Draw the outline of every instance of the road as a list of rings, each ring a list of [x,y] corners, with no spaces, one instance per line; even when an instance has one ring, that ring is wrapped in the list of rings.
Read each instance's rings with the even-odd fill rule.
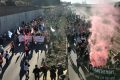
[[[25,55],[20,56],[22,55],[18,53],[15,55],[14,55],[10,63],[3,76],[2,80],[9,80],[7,79],[12,80],[20,80],[20,75],[19,77],[21,67],[20,66],[22,59],[23,61],[23,56]],[[30,69],[30,75],[29,73],[30,79],[28,80],[34,80],[34,76],[32,72],[36,64],[40,66],[41,66],[42,57],[43,58],[45,58],[45,53],[44,52],[42,53],[39,52],[39,53],[35,53],[35,51],[33,51],[33,55],[30,61],[29,60],[30,66],[29,71]],[[22,80],[25,80],[25,76],[24,75]],[[39,54],[39,56],[37,55]]]
[[[6,68],[6,62],[5,64],[6,61],[3,57],[3,63],[4,61],[3,66],[3,70],[6,70],[4,71],[3,71],[3,75],[0,75],[0,78],[3,80],[20,80],[20,77],[23,78],[21,80],[25,80],[25,76],[21,74],[23,70],[23,65],[24,57],[24,53],[18,51],[23,48],[19,48],[17,49],[18,53],[16,54],[15,54],[12,56],[12,53],[9,53],[9,55],[13,57],[11,57],[10,62],[7,66]],[[29,61],[30,66],[29,69],[30,73],[29,71],[29,80],[34,80],[34,74],[32,73],[34,68],[35,68],[36,63],[40,68],[43,57],[45,59],[46,58],[44,50],[41,54],[41,50],[38,50],[40,51],[36,53],[36,51],[34,50],[32,51],[28,52],[30,53],[29,58],[30,58]],[[47,80],[51,80],[50,77],[50,73],[48,70],[47,76]],[[40,80],[43,80],[43,77],[41,72],[41,75]],[[8,50],[9,52],[9,46],[4,49],[7,50]],[[67,72],[67,71],[66,69],[64,72],[65,76]]]

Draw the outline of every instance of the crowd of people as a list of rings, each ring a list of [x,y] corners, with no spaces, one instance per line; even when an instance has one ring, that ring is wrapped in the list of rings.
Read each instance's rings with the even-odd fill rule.
[[[89,49],[88,42],[88,38],[90,34],[89,29],[91,26],[90,21],[89,21],[82,17],[77,15],[72,15],[68,17],[69,23],[70,24],[67,28],[67,36],[69,47],[68,46],[68,51],[69,53],[72,49],[77,55],[77,59],[76,60],[78,69],[79,67],[80,66],[83,64],[86,65],[88,64],[85,64],[89,62],[89,51],[88,53]]]
[[[59,80],[64,80],[64,78],[65,78],[63,74],[64,74],[64,69],[62,65],[63,64],[58,64],[57,66],[53,65],[50,67],[49,67],[44,63],[43,62],[42,67],[39,68],[36,64],[35,67],[33,71],[35,79],[35,80],[39,80],[40,78],[40,74],[42,71],[43,75],[43,80],[47,80],[47,73],[49,69],[50,73],[50,76],[51,80],[56,80],[57,77],[58,79]],[[56,73],[57,71],[57,75]]]
[[[3,36],[0,36],[0,65],[1,73],[2,75],[2,70],[3,66],[1,65],[5,62],[3,62],[3,58],[6,59],[6,62],[4,63],[8,64],[10,62],[10,58],[15,55],[19,52],[19,49],[22,49],[22,54],[20,55],[24,55],[23,63],[24,65],[23,71],[26,76],[26,80],[30,79],[29,78],[29,69],[30,65],[29,62],[30,58],[29,60],[30,51],[34,49],[36,52],[37,53],[38,53],[40,49],[42,54],[43,49],[44,50],[46,54],[47,49],[48,51],[50,41],[50,37],[47,31],[47,29],[45,25],[45,21],[43,17],[39,17],[35,19],[28,23],[24,22],[22,22],[21,27],[18,28],[14,31],[9,31],[9,34],[8,32],[5,38],[6,42],[9,42],[9,45],[6,45],[10,47],[7,50],[3,48],[4,42]],[[53,65],[51,67],[47,66],[47,64],[45,61],[44,63],[40,65],[43,67],[39,67],[38,65],[35,65],[35,69],[33,71],[34,77],[35,75],[35,80],[39,80],[40,78],[40,73],[44,74],[43,75],[43,80],[47,80],[47,73],[49,69],[50,73],[50,76],[51,80],[56,80],[56,77],[60,80],[60,78],[61,74],[63,78],[61,79],[65,78],[63,76],[63,71],[65,70],[62,65],[63,64],[58,64],[57,66]],[[38,39],[34,37],[39,36],[41,37]],[[42,42],[39,42],[40,38]],[[58,75],[59,76],[56,76],[56,72]],[[22,80],[22,78],[19,79]],[[44,38],[43,40],[41,39]]]

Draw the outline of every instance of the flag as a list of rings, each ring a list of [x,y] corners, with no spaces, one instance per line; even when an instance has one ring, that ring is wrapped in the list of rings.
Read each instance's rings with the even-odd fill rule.
[[[17,34],[20,34],[19,30],[17,28]]]
[[[51,26],[51,31],[54,32],[55,32],[55,28],[54,30]]]
[[[34,33],[34,29],[32,27],[31,32],[32,33]]]

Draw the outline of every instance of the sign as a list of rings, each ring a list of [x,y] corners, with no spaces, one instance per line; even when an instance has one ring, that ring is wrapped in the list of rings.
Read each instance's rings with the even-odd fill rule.
[[[43,36],[34,36],[34,41],[37,42],[44,42],[45,37]]]
[[[20,35],[18,36],[19,42],[24,42],[26,40],[29,42],[33,41],[32,40],[32,36],[28,36]]]
[[[19,42],[24,42],[26,39],[28,42],[32,42],[32,38],[33,38],[35,42],[44,42],[45,36],[28,36],[20,35],[18,36]]]
[[[32,42],[32,36],[25,36],[25,40],[29,41],[27,42]]]
[[[20,35],[18,36],[19,42],[24,42],[24,36],[23,35]]]

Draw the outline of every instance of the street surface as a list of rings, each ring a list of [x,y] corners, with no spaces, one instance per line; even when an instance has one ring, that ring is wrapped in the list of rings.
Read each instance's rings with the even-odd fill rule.
[[[21,69],[20,65],[23,58],[23,54],[21,57],[21,54],[17,53],[18,54],[14,55],[12,59],[10,64],[6,70],[3,76],[3,79],[1,80],[9,80],[7,79],[12,80],[20,80],[20,75],[19,77],[20,73],[20,69]],[[30,67],[29,68],[30,72],[29,76],[30,76],[29,80],[34,80],[34,76],[32,72],[36,64],[40,67],[41,65],[42,58],[45,58],[45,53],[43,52],[44,53],[39,53],[39,57],[37,52],[36,54],[34,50],[33,52],[34,56],[33,54],[32,59],[28,62],[30,63]],[[22,80],[25,80],[25,76],[24,75]]]
[[[5,68],[5,71],[2,76],[1,75],[2,80],[9,80],[7,79],[12,80],[20,80],[20,76],[22,79],[23,80],[25,80],[25,75],[22,75],[21,72],[23,70],[21,70],[23,62],[24,54],[25,53],[19,52],[17,54],[12,57],[9,65],[8,65],[9,66]],[[46,56],[45,58],[45,53],[43,50],[42,54],[40,49],[38,54],[38,52],[36,53],[34,49],[33,52],[29,52],[30,54],[31,59],[29,61],[30,66],[29,69],[30,73],[29,71],[29,80],[34,80],[34,74],[32,73],[34,68],[35,68],[36,63],[39,67],[41,67],[42,59],[44,58],[45,60]],[[50,73],[48,70],[47,76],[47,80],[51,80],[50,77]],[[4,62],[6,62],[4,58],[3,61],[4,59],[3,67],[7,65],[4,64],[7,64]],[[43,77],[41,72],[40,79],[41,80],[43,80]],[[5,49],[5,50],[9,50],[9,46],[8,45]],[[64,72],[65,76],[67,72],[67,71],[66,69]],[[11,52],[10,55],[11,56],[12,56]]]

